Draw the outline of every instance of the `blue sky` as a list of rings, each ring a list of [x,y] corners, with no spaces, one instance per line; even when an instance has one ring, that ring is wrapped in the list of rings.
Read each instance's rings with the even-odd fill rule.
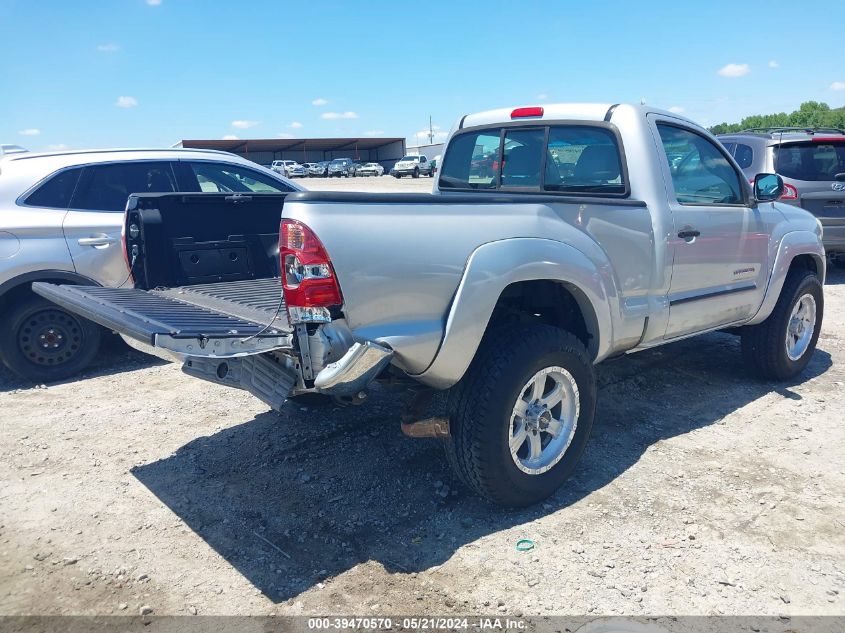
[[[805,100],[822,100],[834,107],[845,105],[845,63],[830,2],[615,2],[529,2],[412,0],[408,2],[361,2],[257,0],[0,0],[0,142],[21,144],[31,149],[169,145],[184,138],[387,135],[409,137],[428,127],[429,114],[443,134],[462,114],[498,107],[560,101],[640,101],[680,111],[704,125],[737,120],[748,114],[792,110]],[[818,27],[822,15],[830,15],[828,34]]]

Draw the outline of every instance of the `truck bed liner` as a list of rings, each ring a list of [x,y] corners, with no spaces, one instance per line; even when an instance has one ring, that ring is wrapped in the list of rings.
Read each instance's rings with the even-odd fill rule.
[[[291,331],[281,298],[280,279],[274,278],[152,290],[106,288],[89,286],[57,285],[39,282],[33,284],[33,290],[40,295],[95,322],[150,345],[168,348],[168,345],[157,344],[157,338],[178,339],[242,339],[249,336],[258,339],[278,339],[289,336]],[[266,327],[272,321],[273,327]]]

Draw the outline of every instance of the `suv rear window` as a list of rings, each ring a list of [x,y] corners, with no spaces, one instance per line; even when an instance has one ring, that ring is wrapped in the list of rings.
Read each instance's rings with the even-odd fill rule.
[[[73,168],[61,172],[50,178],[29,195],[24,201],[26,205],[39,207],[64,209],[68,208],[70,201],[78,182],[82,168]]]
[[[784,177],[797,180],[812,181],[835,181],[837,174],[845,173],[845,139],[841,140],[803,142],[784,144],[775,147],[775,169],[777,173]]]
[[[583,195],[625,195],[627,191],[622,165],[620,148],[615,134],[609,128],[592,125],[562,125],[556,126],[494,128],[460,134],[453,138],[444,157],[439,183],[440,189],[485,189],[547,191]]]

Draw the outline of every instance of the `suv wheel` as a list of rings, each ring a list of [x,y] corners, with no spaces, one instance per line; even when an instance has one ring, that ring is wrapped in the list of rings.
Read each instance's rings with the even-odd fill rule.
[[[508,506],[528,506],[549,496],[570,476],[577,464],[589,438],[595,412],[596,386],[592,363],[583,344],[571,333],[546,325],[531,325],[488,333],[469,369],[450,395],[449,405],[451,437],[445,440],[448,458],[460,478],[479,494],[492,502]]]
[[[37,382],[50,382],[65,379],[76,375],[89,364],[98,351],[101,335],[100,327],[93,323],[68,312],[39,297],[32,296],[18,301],[10,308],[0,324],[0,346],[5,364],[14,372],[23,378]]]
[[[745,364],[762,378],[777,380],[784,380],[795,377],[805,369],[814,352],[822,324],[824,301],[822,284],[812,271],[796,270],[789,273],[773,311],[766,320],[759,324],[742,328],[742,352]]]
[[[415,168],[412,175],[413,178],[419,178],[420,173],[418,168]]]

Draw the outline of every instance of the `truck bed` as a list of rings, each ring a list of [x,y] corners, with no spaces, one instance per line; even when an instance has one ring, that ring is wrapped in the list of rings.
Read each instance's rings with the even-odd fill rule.
[[[290,346],[292,335],[282,300],[280,279],[269,278],[151,290],[102,288],[89,286],[57,285],[40,282],[33,284],[33,290],[38,294],[85,317],[112,328],[143,343],[181,353],[196,353],[201,355],[220,356],[254,352],[255,348],[268,349]]]

